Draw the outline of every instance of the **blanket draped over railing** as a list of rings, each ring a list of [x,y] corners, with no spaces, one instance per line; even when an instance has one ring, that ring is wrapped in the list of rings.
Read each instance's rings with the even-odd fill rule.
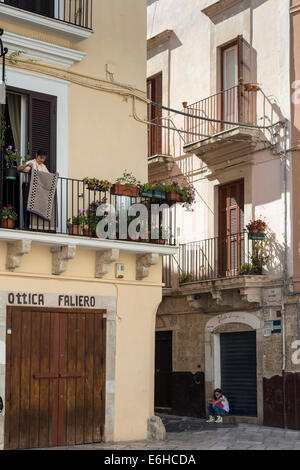
[[[50,173],[45,173],[40,171],[32,170],[29,193],[28,198],[27,211],[40,217],[45,220],[50,222],[52,213],[53,206],[57,183],[58,175]]]

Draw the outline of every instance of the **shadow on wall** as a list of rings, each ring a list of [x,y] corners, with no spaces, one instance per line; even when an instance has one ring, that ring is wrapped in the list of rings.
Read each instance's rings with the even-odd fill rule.
[[[276,274],[282,274],[283,268],[284,251],[284,247],[277,241],[276,236],[274,232],[271,232],[267,234],[265,241],[265,248],[266,252],[269,257],[268,263],[265,268],[269,275]]]
[[[148,55],[147,58],[148,60],[160,53],[164,52],[167,50],[171,51],[176,49],[181,46],[182,46],[182,42],[179,39],[177,35],[173,32],[169,40],[169,41],[166,42],[148,51]]]
[[[220,23],[234,16],[247,9],[251,8],[251,13],[252,15],[252,11],[268,1],[269,0],[244,0],[228,9],[227,11],[215,16],[212,20],[213,23],[216,24]],[[156,0],[149,0],[147,1],[151,4]]]
[[[157,1],[159,0],[147,0],[147,6],[150,6]]]

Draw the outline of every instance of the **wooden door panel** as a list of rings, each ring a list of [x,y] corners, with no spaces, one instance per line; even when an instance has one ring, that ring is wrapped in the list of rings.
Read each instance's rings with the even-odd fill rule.
[[[76,424],[75,443],[78,444],[84,442],[84,399],[85,381],[85,377],[76,380]],[[86,326],[86,315],[78,315],[77,318],[76,345],[77,343],[77,360],[76,365],[78,371],[85,370],[85,348]]]
[[[12,334],[7,334],[6,399],[7,407],[5,422],[5,448],[10,449],[43,447],[80,444],[101,441],[103,436],[105,413],[105,322],[102,311],[90,312],[64,312],[56,313],[50,309],[41,310],[37,309],[8,308],[7,321],[7,330],[11,329]]]

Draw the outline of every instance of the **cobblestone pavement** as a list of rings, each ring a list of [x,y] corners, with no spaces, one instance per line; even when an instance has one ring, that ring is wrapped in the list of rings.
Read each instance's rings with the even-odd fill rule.
[[[54,450],[118,450],[122,451],[129,450],[225,450],[300,450],[300,431],[296,431],[246,424],[208,424],[202,419],[160,415],[166,427],[167,433],[167,440],[162,442],[148,441],[94,444],[72,447],[63,447]]]

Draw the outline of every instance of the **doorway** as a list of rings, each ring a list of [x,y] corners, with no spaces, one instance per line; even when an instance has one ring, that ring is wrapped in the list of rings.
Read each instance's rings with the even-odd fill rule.
[[[156,331],[155,352],[155,408],[172,408],[172,335],[172,331]]]
[[[103,441],[105,418],[105,362],[106,340],[106,322],[103,311],[72,310],[39,308],[27,308],[9,307],[7,313],[6,358],[6,403],[5,426],[5,449],[19,449],[42,448],[98,442]]]
[[[240,267],[244,262],[245,258],[244,212],[244,180],[239,180],[219,186],[219,243],[218,272],[220,277],[228,277],[237,275]]]
[[[220,334],[220,345],[221,383],[221,388],[224,394],[228,399],[230,407],[230,414],[240,416],[257,417],[257,371],[256,348],[256,331],[226,333]]]

